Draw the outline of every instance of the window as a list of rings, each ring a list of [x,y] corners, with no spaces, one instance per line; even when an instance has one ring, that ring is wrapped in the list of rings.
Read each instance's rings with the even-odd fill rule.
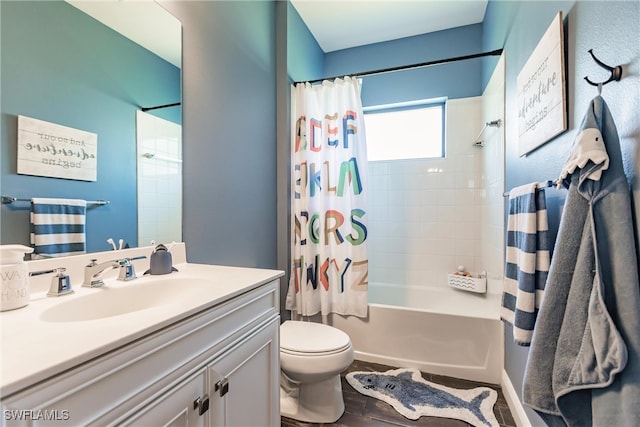
[[[445,99],[438,100],[418,101],[407,103],[391,104],[364,108],[368,160],[373,161],[444,157],[444,150]]]

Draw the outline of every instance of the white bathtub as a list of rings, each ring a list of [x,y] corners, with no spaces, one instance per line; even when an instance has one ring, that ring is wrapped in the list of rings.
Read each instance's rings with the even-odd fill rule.
[[[413,367],[425,372],[496,384],[500,384],[503,367],[503,325],[499,318],[500,294],[475,294],[450,288],[416,287],[369,283],[369,315],[366,320],[352,316],[329,315],[329,322],[349,335],[354,346],[356,359],[399,367]]]

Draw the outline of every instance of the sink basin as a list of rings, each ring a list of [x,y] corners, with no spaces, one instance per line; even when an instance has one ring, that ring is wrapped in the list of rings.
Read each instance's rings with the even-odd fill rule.
[[[42,320],[50,322],[70,322],[94,320],[122,315],[172,304],[177,304],[194,298],[200,288],[212,286],[211,284],[201,279],[192,279],[183,277],[141,280],[139,279],[128,282],[123,286],[111,287],[107,284],[88,295],[79,296],[60,303],[44,311],[41,315]]]

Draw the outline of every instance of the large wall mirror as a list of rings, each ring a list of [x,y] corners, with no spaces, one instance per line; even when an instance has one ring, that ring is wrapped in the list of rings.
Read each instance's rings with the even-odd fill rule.
[[[26,200],[2,204],[1,244],[29,244],[30,199],[34,197],[75,198],[91,201],[108,200],[108,205],[88,204],[86,216],[86,245],[87,253],[112,249],[108,239],[133,247],[181,239],[181,185],[176,185],[182,174],[181,125],[181,23],[154,0],[129,2],[121,1],[55,0],[46,2],[38,1],[0,2],[2,63],[1,84],[2,93],[1,195]],[[24,116],[97,134],[97,180],[93,181],[54,178],[17,173],[17,116]],[[173,106],[148,110],[142,114],[142,109],[165,105]]]

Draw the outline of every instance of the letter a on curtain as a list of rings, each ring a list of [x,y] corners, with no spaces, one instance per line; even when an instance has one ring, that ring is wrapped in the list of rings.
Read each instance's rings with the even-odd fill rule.
[[[335,313],[367,317],[368,266],[367,245],[367,162],[364,124],[359,84],[356,79],[347,77],[313,86],[305,82],[292,87],[291,206],[292,253],[290,281],[285,307],[304,315]]]

